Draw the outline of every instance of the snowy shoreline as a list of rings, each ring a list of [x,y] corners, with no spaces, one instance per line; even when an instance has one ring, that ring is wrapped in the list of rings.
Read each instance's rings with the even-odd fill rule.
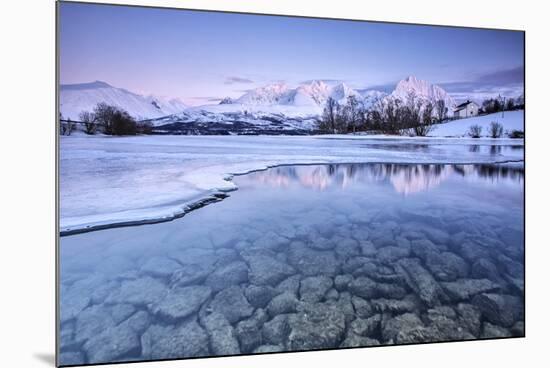
[[[468,147],[496,147],[523,146],[523,140],[450,138],[419,138],[352,136],[275,137],[265,136],[193,136],[150,136],[117,138],[62,137],[61,141],[60,184],[61,189],[60,212],[60,231],[62,236],[103,229],[171,221],[207,204],[218,202],[229,192],[238,189],[232,177],[284,165],[306,165],[348,163],[442,164],[470,164],[523,162],[523,150],[494,154],[482,150],[472,151]]]

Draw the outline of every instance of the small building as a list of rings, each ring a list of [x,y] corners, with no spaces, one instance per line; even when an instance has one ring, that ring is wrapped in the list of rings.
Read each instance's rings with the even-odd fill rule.
[[[457,106],[456,107],[454,111],[454,118],[465,118],[478,115],[480,106],[474,102],[467,100],[467,101]]]

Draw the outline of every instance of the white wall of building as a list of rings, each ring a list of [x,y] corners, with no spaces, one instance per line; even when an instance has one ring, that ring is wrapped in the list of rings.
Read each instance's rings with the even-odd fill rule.
[[[475,103],[471,102],[464,108],[455,112],[454,116],[460,118],[464,118],[478,115],[479,106]]]

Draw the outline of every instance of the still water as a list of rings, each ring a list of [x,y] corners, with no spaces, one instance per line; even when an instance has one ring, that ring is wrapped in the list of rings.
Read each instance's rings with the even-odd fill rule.
[[[164,223],[99,231],[60,238],[61,364],[71,364],[192,357],[474,339],[524,335],[524,172],[522,164],[486,165],[436,165],[342,164],[334,165],[284,166],[233,178],[240,189],[221,202],[193,211],[181,219]]]

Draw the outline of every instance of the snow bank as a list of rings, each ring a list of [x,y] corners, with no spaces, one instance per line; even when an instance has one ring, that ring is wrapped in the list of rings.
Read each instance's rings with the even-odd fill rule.
[[[230,179],[233,174],[239,174],[283,164],[341,163],[364,162],[425,163],[474,163],[514,161],[523,159],[523,150],[511,149],[489,150],[495,145],[506,147],[523,144],[521,140],[414,138],[336,136],[168,136],[116,137],[94,136],[60,137],[60,226],[62,232],[119,224],[151,221],[179,216],[189,210],[189,206],[212,198],[220,193],[235,190],[236,186]]]
[[[502,114],[502,112],[481,116],[451,121],[451,122],[438,125],[436,127],[430,134],[430,136],[449,137],[458,137],[467,136],[470,126],[475,125],[480,125],[483,129],[482,136],[488,136],[488,128],[492,121],[502,124],[505,132],[516,130],[524,131],[524,110],[519,110],[517,111],[507,111]]]

